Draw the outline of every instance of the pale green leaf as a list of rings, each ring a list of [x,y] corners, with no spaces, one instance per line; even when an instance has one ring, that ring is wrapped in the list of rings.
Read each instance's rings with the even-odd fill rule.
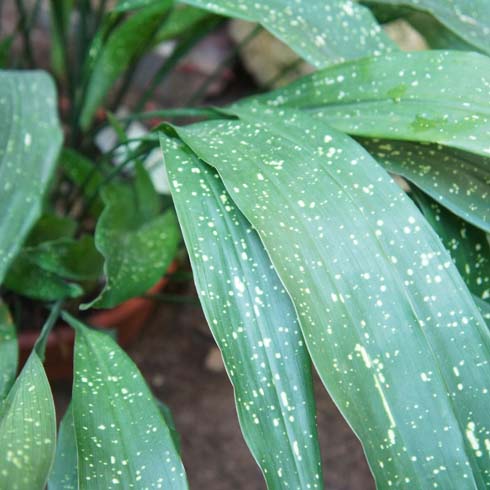
[[[162,143],[169,179],[173,184],[172,193],[192,265],[198,293],[210,328],[222,353],[225,365],[234,389],[238,416],[244,437],[254,457],[261,468],[270,490],[287,488],[304,489],[323,488],[321,466],[315,420],[315,408],[309,359],[292,304],[273,268],[258,236],[231,200],[215,171],[202,162],[187,148],[178,141],[162,136]]]
[[[18,363],[18,349],[16,329],[8,308],[0,298],[0,404],[7,395],[15,379]]]
[[[258,109],[254,111],[240,110],[242,120],[212,121],[177,130],[182,138],[202,159],[216,167],[230,195],[260,235],[275,268],[294,302],[310,355],[328,391],[363,444],[379,489],[398,488],[484,489],[490,487],[490,456],[485,445],[490,429],[488,380],[490,375],[490,333],[446,250],[417,208],[366,151],[353,140],[306,113]]]
[[[270,0],[266,2],[258,2],[254,0],[184,0],[185,3],[210,10],[216,13],[259,23],[315,67],[324,67],[330,64],[344,60],[389,52],[396,48],[385,34],[368,9],[350,0],[331,0],[327,2],[323,0]]]
[[[286,87],[262,96],[246,100],[240,104],[251,105],[258,100],[271,106],[281,106],[305,109],[340,130],[354,135],[383,138],[432,142],[458,148],[486,156],[490,156],[490,58],[476,53],[453,51],[424,51],[367,58],[324,69],[297,81]]]
[[[102,192],[105,208],[96,226],[96,246],[105,259],[104,269],[106,278],[106,285],[98,297],[89,304],[81,305],[85,309],[90,307],[109,308],[135,296],[144,294],[164,275],[175,255],[180,236],[175,215],[172,210],[161,213],[159,198],[147,173],[141,165],[137,165],[135,180],[132,185],[119,183],[106,187]]]
[[[62,135],[56,112],[56,94],[54,85],[50,77],[42,72],[18,72],[0,71],[0,213],[0,283],[2,283],[8,267],[18,252],[31,227],[41,214],[42,199],[51,176],[55,168],[57,156],[62,140]]]
[[[479,49],[490,53],[490,11],[488,0],[375,0],[375,3],[393,6],[412,7],[432,15],[461,38]]]
[[[44,490],[50,469],[54,459],[56,434],[56,424],[55,411],[50,387],[41,362],[37,354],[33,352],[4,402],[0,406],[0,488],[7,490]]]
[[[65,318],[76,330],[74,367],[75,371],[72,404],[77,452],[79,490],[105,490],[163,488],[171,490],[188,488],[184,468],[174,444],[171,433],[145,381],[132,361],[107,334],[87,328],[68,314]]]
[[[363,138],[359,141],[373,156],[380,163],[389,171],[402,176],[423,190],[434,199],[460,217],[485,231],[490,232],[490,158],[483,157],[478,155],[433,144],[423,144],[391,140],[380,140]]]
[[[48,490],[78,490],[77,451],[74,425],[73,420],[72,405],[70,404],[60,424],[55,459],[53,468],[49,478],[48,486]]]

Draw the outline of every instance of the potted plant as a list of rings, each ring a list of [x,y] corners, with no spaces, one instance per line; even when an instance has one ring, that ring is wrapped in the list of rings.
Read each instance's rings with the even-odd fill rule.
[[[144,293],[162,276],[175,256],[180,223],[201,303],[235,391],[237,411],[246,442],[261,469],[269,489],[324,488],[312,384],[312,365],[364,448],[378,488],[484,489],[489,487],[490,462],[489,321],[490,281],[489,225],[490,109],[489,12],[483,2],[454,2],[454,7],[431,1],[326,2],[186,0],[193,7],[179,7],[168,1],[126,0],[100,6],[78,1],[80,56],[71,73],[66,37],[71,2],[52,2],[55,74],[68,85],[61,113],[66,123],[65,149],[56,108],[57,97],[52,79],[44,72],[1,71],[1,119],[5,127],[1,161],[0,274],[6,301],[15,314],[15,294],[39,299],[47,316],[27,361],[16,380],[16,318],[3,303],[0,309],[0,488],[52,489],[189,488],[169,412],[155,399],[133,362],[109,335],[89,326],[83,310],[112,307]],[[240,100],[224,107],[165,109],[139,114],[149,96],[145,94],[130,116],[105,114],[119,141],[102,155],[92,144],[99,112],[113,84],[159,38],[178,37],[172,53],[156,72],[150,93],[187,49],[221,20],[221,14],[258,23],[287,45],[317,71],[282,88]],[[57,442],[52,396],[42,363],[52,330],[60,316],[75,332],[73,399],[60,427]],[[404,53],[385,35],[379,23],[398,18],[415,27],[431,47],[447,49]],[[147,155],[160,145],[173,198],[159,198],[144,165]],[[161,117],[161,121],[134,142],[124,131],[127,119]],[[186,125],[169,124],[174,116],[193,116],[200,120]],[[21,30],[29,59],[29,24],[25,12]],[[96,287],[103,266],[104,288]]]

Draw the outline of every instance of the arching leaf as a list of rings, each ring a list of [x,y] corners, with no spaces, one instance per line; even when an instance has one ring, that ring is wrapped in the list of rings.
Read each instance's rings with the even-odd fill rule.
[[[326,387],[362,443],[379,489],[391,487],[481,489],[490,487],[490,456],[485,445],[490,429],[488,378],[490,374],[490,334],[451,258],[415,205],[409,200],[388,175],[356,142],[307,113],[258,109],[236,111],[242,120],[212,121],[178,129],[178,133],[197,155],[217,169],[230,195],[260,235],[277,272],[294,302],[310,355]]]
[[[384,33],[368,9],[350,0],[283,0],[270,0],[266,2],[258,2],[254,0],[215,0],[211,2],[204,0],[183,0],[188,4],[210,10],[216,13],[259,23],[306,60],[318,68],[343,60],[384,53],[397,49]]]
[[[7,306],[0,298],[0,404],[7,395],[15,379],[18,362],[18,349],[16,329]]]
[[[238,415],[244,437],[254,457],[261,468],[270,490],[289,488],[323,488],[322,475],[315,419],[315,404],[313,394],[310,363],[292,304],[277,276],[257,235],[229,197],[215,171],[202,162],[187,148],[177,140],[162,136],[162,145],[173,196],[192,264],[197,288],[209,326],[222,353],[225,365],[234,389]]]

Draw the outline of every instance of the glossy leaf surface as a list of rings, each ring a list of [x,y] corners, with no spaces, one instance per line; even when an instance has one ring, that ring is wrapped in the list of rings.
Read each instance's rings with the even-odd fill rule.
[[[180,136],[204,160],[217,168],[232,198],[258,232],[282,281],[292,298],[313,361],[327,389],[362,442],[379,489],[396,487],[481,489],[490,487],[490,456],[484,447],[490,428],[488,380],[489,376],[490,338],[489,331],[445,248],[417,209],[381,167],[356,142],[307,113],[258,109],[238,112],[242,120],[212,121],[178,129]]]
[[[55,459],[52,471],[49,478],[48,486],[48,490],[78,490],[78,476],[77,451],[74,425],[73,420],[72,406],[70,404],[60,424],[58,436]]]
[[[7,395],[15,379],[18,362],[18,350],[16,329],[9,311],[4,302],[0,298],[0,404]]]
[[[384,53],[396,48],[382,30],[368,9],[350,0],[331,0],[327,2],[323,0],[270,0],[266,2],[259,2],[251,0],[185,0],[185,3],[210,10],[216,13],[259,23],[314,66],[321,67],[343,60]]]
[[[148,488],[187,489],[185,472],[170,432],[146,383],[135,365],[114,340],[104,333],[90,329],[71,317],[64,317],[76,330],[74,366],[75,371],[72,404],[74,426],[75,430],[80,490]]]
[[[116,184],[106,187],[102,192],[105,208],[96,226],[96,246],[105,259],[104,269],[106,277],[106,285],[97,299],[82,308],[94,307],[103,308],[112,307],[132,297],[144,294],[150,288],[164,275],[176,252],[180,236],[175,215],[172,210],[161,213],[159,197],[155,190],[147,173],[142,166],[137,165],[134,185]]]
[[[56,424],[55,411],[50,387],[41,362],[37,354],[33,352],[4,402],[0,406],[0,488],[11,490],[44,490],[50,469],[54,458],[56,435]]]
[[[490,58],[476,53],[453,51],[422,51],[410,53],[399,53],[387,56],[366,58],[324,69],[301,79],[286,87],[262,96],[246,100],[238,104],[253,104],[258,100],[269,105],[306,109],[338,129],[354,135],[394,139],[433,142],[458,148],[486,156],[490,155],[490,62]]]
[[[237,410],[244,438],[263,473],[269,489],[296,488],[323,488],[321,466],[315,420],[315,408],[309,358],[291,301],[279,280],[257,235],[229,197],[214,169],[201,162],[190,150],[177,140],[162,136],[162,146],[174,200],[193,268],[197,288],[208,323],[222,354],[227,371],[234,388]]]
[[[460,217],[485,231],[490,232],[490,159],[470,153],[443,147],[439,145],[387,140],[377,140],[364,138],[359,141],[384,168],[391,172],[402,176],[423,190],[442,205]]]
[[[490,10],[487,0],[376,0],[377,4],[393,5],[398,6],[408,6],[428,13],[432,15],[448,28],[467,42],[484,51],[490,54]]]
[[[56,112],[57,105],[55,87],[50,77],[42,72],[18,72],[0,71],[0,150],[0,274],[0,283],[2,283],[7,270],[20,248],[30,229],[41,213],[42,200],[50,178],[56,166],[57,155],[62,141],[62,135]]]

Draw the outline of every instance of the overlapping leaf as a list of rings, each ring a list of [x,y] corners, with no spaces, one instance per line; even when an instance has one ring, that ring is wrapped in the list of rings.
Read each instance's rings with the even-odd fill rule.
[[[16,329],[7,307],[0,298],[0,404],[7,395],[15,379],[18,361],[18,350]]]
[[[152,44],[153,37],[163,21],[171,5],[171,0],[161,0],[139,10],[126,20],[111,33],[99,52],[97,58],[91,65],[90,72],[80,117],[80,123],[83,129],[88,128],[97,109],[107,94],[109,90],[119,77],[132,62],[144,53]]]
[[[83,308],[93,307],[106,308],[114,306],[130,298],[143,294],[163,276],[175,255],[180,236],[175,215],[172,210],[161,213],[159,197],[155,190],[147,173],[141,165],[137,165],[134,185],[116,184],[104,188],[102,195],[106,207],[97,224],[96,233],[96,246],[105,258],[106,285],[98,297],[89,304],[84,305]]]
[[[450,257],[414,204],[405,196],[388,175],[357,143],[310,115],[299,112],[256,110],[239,110],[242,120],[212,121],[177,130],[182,138],[202,159],[216,167],[230,195],[260,235],[275,268],[293,300],[313,362],[334,400],[362,442],[379,487],[484,489],[490,487],[490,456],[486,448],[490,427],[488,379],[489,375],[490,337],[486,326]]]
[[[454,215],[417,189],[412,189],[411,196],[419,206],[428,221],[440,237],[443,243],[451,255],[461,275],[472,293],[490,303],[490,246],[486,233]]]
[[[74,368],[75,372],[72,405],[78,464],[78,482],[80,490],[117,490],[121,488],[147,488],[188,489],[185,472],[170,431],[145,381],[131,360],[108,335],[88,328],[73,318],[65,315],[65,319],[76,329]]]
[[[36,352],[33,352],[27,362],[5,401],[0,406],[0,488],[12,490],[44,490],[50,469],[54,458],[56,434],[56,421],[53,401],[49,384],[41,362]]]
[[[192,264],[198,292],[210,327],[221,350],[227,371],[234,388],[239,419],[245,439],[262,470],[269,489],[296,488],[322,488],[322,474],[316,430],[310,363],[292,304],[272,267],[269,259],[256,233],[230,199],[215,171],[202,162],[187,148],[176,140],[162,136],[162,145],[173,196]]]
[[[41,213],[42,199],[50,178],[55,168],[57,156],[61,144],[62,136],[56,112],[57,105],[54,84],[49,76],[41,72],[16,72],[0,71],[0,95],[2,103],[0,105],[0,180],[1,184],[0,195],[0,284],[10,264],[19,250],[31,227]]]
[[[422,144],[391,140],[379,140],[363,138],[360,142],[388,171],[402,176],[415,184],[434,199],[460,217],[485,231],[490,232],[490,158],[432,144]]]
[[[323,0],[270,0],[266,2],[259,2],[252,0],[215,0],[211,2],[204,0],[185,0],[185,3],[210,10],[216,13],[259,23],[284,42],[292,49],[316,67],[323,67],[338,61],[383,53],[396,49],[389,39],[384,33],[368,9],[350,0],[331,0],[327,2]]]
[[[467,42],[490,54],[490,10],[487,0],[375,0],[374,3],[395,6],[408,6],[431,14],[447,27]]]
[[[323,69],[284,88],[261,96],[258,100],[271,106],[281,106],[305,109],[340,130],[354,135],[394,139],[433,142],[462,149],[486,156],[490,156],[490,58],[479,54],[466,52],[423,51],[368,58]],[[257,97],[240,103],[246,105],[256,103]]]

